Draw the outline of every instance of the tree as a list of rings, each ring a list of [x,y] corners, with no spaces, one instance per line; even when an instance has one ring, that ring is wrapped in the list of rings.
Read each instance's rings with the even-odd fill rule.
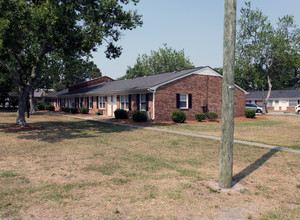
[[[54,55],[48,59],[48,63],[42,68],[43,74],[41,78],[36,81],[37,88],[42,88],[46,90],[51,88],[55,90],[55,91],[59,91],[69,87],[70,86],[89,79],[101,76],[102,75],[100,70],[94,62],[87,59],[79,58],[72,56],[66,57],[63,59]]]
[[[127,79],[137,77],[144,76],[166,72],[178,71],[185,69],[194,68],[194,66],[190,60],[189,57],[185,57],[184,50],[177,51],[166,45],[168,44],[164,44],[164,48],[159,48],[158,51],[151,51],[149,55],[145,54],[137,56],[136,64],[132,67],[128,66],[125,76],[121,77],[121,79]]]
[[[83,0],[79,1],[75,0],[0,0],[0,63],[13,77],[18,87],[19,93],[19,99],[16,123],[22,126],[26,126],[25,115],[25,108],[29,92],[32,88],[36,79],[43,76],[41,69],[48,61],[51,52],[55,52],[61,57],[65,58],[71,56],[84,57],[89,57],[91,51],[96,51],[98,46],[107,43],[106,56],[108,59],[120,57],[122,48],[114,44],[121,38],[121,32],[127,30],[131,30],[136,27],[142,25],[141,16],[135,11],[127,11],[122,7],[132,2],[135,4],[140,0],[113,0],[109,1],[105,0]]]
[[[259,9],[253,10],[252,11],[250,2],[245,2],[246,7],[241,9],[241,17],[238,22],[239,28],[237,35],[236,60],[236,72],[235,79],[238,84],[247,90],[268,90],[267,94],[263,97],[264,112],[266,111],[266,107],[272,88],[276,85],[284,85],[284,82],[288,83],[290,74],[295,74],[295,77],[299,79],[299,29],[294,25],[293,16],[285,16],[279,20],[277,29],[274,28],[266,16],[265,17]],[[296,78],[293,82],[297,81]]]
[[[9,92],[11,92],[16,91],[15,86],[14,80],[13,80],[12,76],[8,73],[6,69],[2,68],[2,66],[0,66],[0,105],[1,103],[4,108],[5,106],[6,99],[9,97]]]
[[[278,24],[277,22],[278,27],[276,31],[277,41],[276,43],[279,45],[279,49],[276,53],[275,59],[271,70],[273,74],[272,81],[273,88],[278,89],[295,88],[300,87],[300,29],[294,24],[294,20],[292,16],[284,16],[283,18],[279,18]]]
[[[42,74],[36,79],[34,84],[29,94],[30,108],[31,113],[35,112],[34,91],[36,89],[41,89],[46,90],[53,89],[56,91],[60,91],[69,87],[70,86],[89,79],[101,76],[102,75],[100,70],[94,62],[88,59],[84,59],[80,57],[69,56],[64,58],[60,58],[56,53],[51,53],[46,62],[41,69]]]

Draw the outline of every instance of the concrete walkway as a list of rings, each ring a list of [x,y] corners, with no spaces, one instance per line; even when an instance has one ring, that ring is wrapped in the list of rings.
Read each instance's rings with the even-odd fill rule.
[[[291,113],[279,112],[269,112],[268,115],[284,116],[293,116],[300,117],[300,115],[295,113],[296,112]]]
[[[207,135],[190,133],[171,130],[158,128],[142,126],[140,125],[127,124],[115,122],[111,122],[102,120],[98,120],[94,118],[101,118],[106,119],[112,117],[98,116],[92,116],[80,117],[71,115],[67,115],[56,113],[52,113],[52,114],[81,119],[99,122],[108,124],[112,124],[122,126],[130,127],[149,130],[155,131],[164,132],[181,135],[188,136],[196,137],[214,140],[220,141],[221,137]],[[260,147],[264,148],[273,149],[290,152],[300,154],[300,150],[293,149],[281,147],[273,145],[264,144],[255,142],[239,140],[235,139],[234,142],[235,143],[252,146]]]

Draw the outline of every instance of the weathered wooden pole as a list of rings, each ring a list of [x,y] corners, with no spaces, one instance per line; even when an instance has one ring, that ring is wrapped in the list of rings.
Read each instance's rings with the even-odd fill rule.
[[[221,133],[222,131],[220,150],[220,165],[219,184],[221,188],[231,188],[232,186],[233,155],[233,146],[234,124],[234,61],[235,45],[236,23],[236,0],[225,0],[224,9],[224,27],[223,50],[223,76],[222,99],[222,122]]]

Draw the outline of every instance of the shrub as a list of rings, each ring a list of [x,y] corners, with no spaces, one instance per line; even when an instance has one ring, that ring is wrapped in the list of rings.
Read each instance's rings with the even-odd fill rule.
[[[52,105],[46,105],[45,108],[45,110],[52,111],[56,110],[54,109],[56,108]]]
[[[40,105],[37,105],[36,109],[37,107],[37,110],[45,110],[45,106],[41,104],[38,104]]]
[[[254,109],[245,109],[245,117],[248,118],[255,118],[256,114],[256,113]]]
[[[145,111],[140,111],[136,110],[132,112],[132,117],[133,121],[138,122],[143,122],[147,121],[147,112]]]
[[[73,107],[70,109],[70,111],[73,115],[74,114],[78,113],[78,109]]]
[[[37,101],[36,106],[37,109],[40,110],[45,110],[45,108],[45,103],[43,98],[41,101]],[[40,106],[44,106],[43,107],[40,108],[43,108],[44,107],[44,108],[44,109],[41,109],[37,108]]]
[[[62,110],[67,113],[71,112],[70,111],[70,108],[68,107],[63,107]]]
[[[89,110],[89,108],[87,107],[81,107],[80,109],[80,113],[83,114],[88,114]]]
[[[216,120],[218,118],[218,114],[214,112],[211,112],[207,113],[207,118],[212,121]]]
[[[114,111],[115,117],[117,119],[127,119],[128,117],[127,111],[123,109],[118,109]]]
[[[178,111],[173,111],[171,115],[172,120],[177,123],[182,123],[186,120],[186,116],[184,112],[180,111],[176,110]]]
[[[195,115],[195,119],[199,121],[205,120],[205,114],[203,113],[198,113],[196,114]]]

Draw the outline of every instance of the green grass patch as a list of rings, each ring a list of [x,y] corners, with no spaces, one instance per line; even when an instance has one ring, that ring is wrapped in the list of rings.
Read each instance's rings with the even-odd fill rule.
[[[112,175],[115,171],[119,169],[120,167],[119,165],[111,164],[105,164],[107,165],[97,166],[89,166],[84,169],[87,171],[93,171],[102,173],[104,175]]]
[[[5,171],[1,173],[0,177],[4,177],[6,178],[9,177],[7,178],[11,177],[15,177],[19,175],[17,174],[12,171]]]
[[[266,127],[270,126],[279,125],[285,122],[274,121],[266,120],[254,120],[252,121],[239,121],[235,122],[235,126],[259,126]]]
[[[262,216],[260,220],[264,220],[279,219],[284,219],[295,220],[300,218],[299,210],[288,210],[284,209],[286,210],[274,210],[268,211],[262,214]]]

